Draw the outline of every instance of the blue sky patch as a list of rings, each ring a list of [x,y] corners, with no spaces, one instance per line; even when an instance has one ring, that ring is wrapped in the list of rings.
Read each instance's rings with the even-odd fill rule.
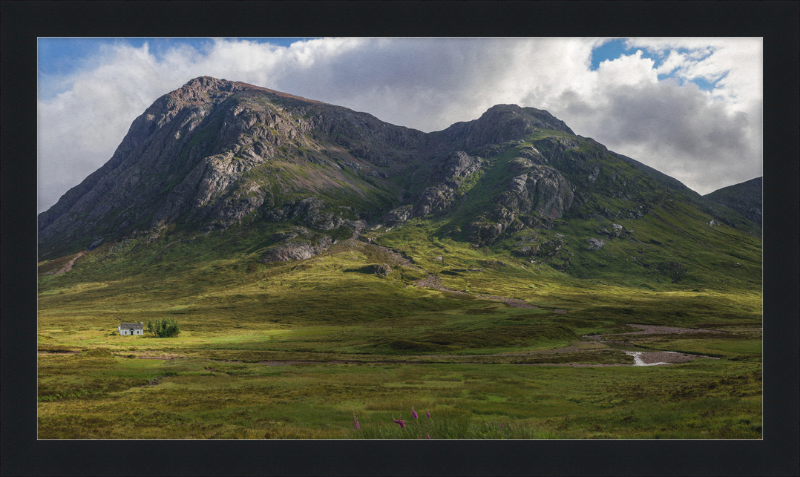
[[[69,85],[56,85],[57,79],[74,73],[87,66],[87,62],[100,53],[103,46],[108,45],[123,44],[136,48],[140,48],[147,42],[150,53],[160,60],[168,50],[180,45],[187,45],[201,52],[205,47],[212,44],[213,40],[209,38],[39,38],[37,47],[38,61],[39,99],[48,99],[72,87]],[[279,46],[287,47],[295,42],[311,38],[241,38],[239,39],[263,43],[269,43]]]
[[[660,56],[650,52],[641,48],[630,48],[625,46],[625,39],[615,39],[605,43],[602,45],[593,49],[592,53],[591,70],[594,71],[598,69],[601,62],[608,60],[614,60],[623,56],[628,56],[633,54],[638,50],[642,50],[642,57],[652,59],[656,68],[668,57],[668,52]]]
[[[182,44],[188,45],[198,50],[213,42],[208,38],[39,38],[38,43],[38,63],[39,71],[45,74],[62,74],[72,72],[81,61],[98,53],[103,45],[126,44],[135,48],[141,48],[145,43],[149,44],[150,50],[156,57],[160,57],[170,48]],[[271,43],[275,45],[287,47],[294,42],[311,39],[309,38],[237,38],[260,43]]]
[[[700,77],[696,77],[687,81],[695,84],[702,90],[707,91],[711,91],[715,88],[717,83],[728,74],[725,74],[711,81],[705,79]],[[674,75],[669,75],[659,74],[657,78],[660,81],[669,78],[674,78]],[[676,78],[678,84],[682,86],[686,84],[687,80],[680,78]]]
[[[658,68],[669,55],[672,50],[667,50],[659,54],[652,53],[642,48],[632,48],[626,47],[624,39],[615,39],[605,43],[602,45],[593,49],[592,53],[591,70],[596,71],[599,67],[600,63],[607,60],[614,60],[624,55],[627,56],[634,54],[637,50],[642,50],[642,57],[654,60],[654,67]],[[694,78],[688,81],[697,85],[701,90],[710,91],[714,89],[717,82],[725,76],[724,75],[711,81],[698,77]],[[670,78],[675,78],[674,71],[667,74],[659,74],[656,78],[660,81]],[[709,49],[694,60],[701,61],[707,58],[713,53],[713,49]],[[689,54],[691,50],[684,48],[679,48],[673,51],[684,54]],[[680,78],[676,78],[680,85],[684,85],[687,80]]]
[[[718,80],[710,82],[702,78],[697,77],[691,80],[691,82],[696,84],[701,90],[709,91],[714,90],[715,84]]]

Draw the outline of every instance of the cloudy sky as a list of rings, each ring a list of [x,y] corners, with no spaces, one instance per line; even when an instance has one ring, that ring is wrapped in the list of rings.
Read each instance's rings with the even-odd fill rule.
[[[474,120],[494,104],[516,104],[544,109],[566,122],[578,135],[594,138],[612,150],[634,158],[677,179],[702,194],[762,175],[762,42],[761,38],[592,38],[393,39],[389,38],[263,39],[82,39],[40,38],[38,44],[38,211],[46,211],[70,188],[108,161],[134,119],[160,96],[180,87],[192,78],[204,75],[245,82],[366,112],[382,120],[428,132],[444,129],[455,122]]]

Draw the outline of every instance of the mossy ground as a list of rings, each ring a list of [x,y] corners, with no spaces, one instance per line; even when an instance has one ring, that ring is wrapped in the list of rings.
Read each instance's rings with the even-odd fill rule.
[[[266,438],[439,438],[761,438],[761,383],[758,363],[706,361],[671,366],[583,368],[537,366],[462,364],[404,364],[370,365],[319,364],[271,366],[257,363],[235,363],[197,358],[162,361],[119,357],[47,356],[40,359],[39,438]],[[404,419],[408,427],[401,429],[391,418]],[[352,423],[354,413],[362,429],[355,430]],[[418,421],[411,418],[412,407],[420,414]]]
[[[105,244],[79,258],[70,273],[44,275],[67,261],[42,262],[39,286],[39,438],[426,438],[638,438],[761,438],[761,311],[760,270],[749,270],[755,258],[745,255],[726,281],[707,279],[720,265],[697,266],[697,280],[686,283],[612,270],[596,279],[583,279],[510,255],[503,246],[477,248],[439,233],[448,225],[432,220],[416,220],[399,228],[369,232],[381,246],[344,240],[322,255],[301,261],[267,264],[258,262],[278,225],[233,228],[193,239],[166,232],[150,244],[144,236],[124,244]],[[704,335],[649,335],[632,338],[643,347],[716,356],[668,366],[631,367],[631,357],[599,344],[581,343],[581,335],[631,332],[628,323],[710,328],[729,332]],[[180,323],[181,335],[171,338],[118,336],[118,323],[145,321],[172,317]],[[451,292],[414,285],[432,274]],[[369,265],[387,263],[394,271],[385,278],[368,272]],[[517,308],[490,296],[519,299],[537,308]],[[571,367],[567,363],[615,365],[603,367]],[[383,246],[393,249],[411,261],[405,264]],[[392,422],[392,415],[408,424],[404,430]],[[362,429],[353,429],[354,412]],[[410,418],[413,405],[421,419]],[[568,353],[545,352],[571,347]],[[730,230],[732,240],[744,235]]]

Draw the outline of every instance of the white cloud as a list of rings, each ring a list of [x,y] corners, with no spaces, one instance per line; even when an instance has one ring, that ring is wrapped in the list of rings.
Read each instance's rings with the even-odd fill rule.
[[[655,62],[651,59],[642,57],[642,51],[638,50],[632,55],[624,55],[614,60],[608,60],[601,62],[598,68],[598,78],[601,82],[600,86],[629,85],[636,85],[640,83],[653,83],[657,82],[657,73],[653,68]]]
[[[752,108],[757,104],[759,110],[763,95],[763,40],[759,38],[727,38],[665,39],[635,38],[627,40],[627,45],[636,48],[642,48],[655,52],[672,49],[670,56],[665,63],[672,61],[678,70],[678,77],[687,80],[702,78],[712,82],[719,78],[723,78],[715,85],[714,96],[726,102],[734,109],[742,111]],[[686,49],[687,53],[677,53],[676,49]]]
[[[122,43],[106,46],[81,69],[65,78],[47,78],[40,87],[69,84],[63,93],[38,101],[39,211],[47,210],[61,195],[107,161],[128,130],[130,123],[160,96],[201,75],[242,81],[370,113],[382,120],[426,131],[443,129],[455,122],[475,119],[494,104],[512,103],[546,109],[567,123],[578,134],[592,137],[609,147],[671,175],[702,193],[760,175],[761,107],[761,39],[629,39],[627,44],[641,51],[603,63],[595,72],[590,70],[591,52],[604,39],[369,39],[347,38],[309,40],[284,47],[247,41],[213,40],[201,51],[180,45],[155,56],[148,47],[134,48]],[[673,80],[658,81],[657,76],[668,69],[681,79],[719,79],[712,93],[702,91],[689,82],[682,86]],[[642,58],[641,50],[668,56],[659,69],[652,59]]]

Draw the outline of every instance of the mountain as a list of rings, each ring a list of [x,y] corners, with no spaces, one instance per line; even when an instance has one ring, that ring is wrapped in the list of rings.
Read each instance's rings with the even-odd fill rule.
[[[135,239],[144,248],[166,240],[189,248],[192,238],[213,233],[244,233],[251,238],[232,241],[228,252],[256,250],[261,263],[311,258],[329,249],[334,244],[350,238],[400,247],[413,230],[425,230],[425,240],[447,239],[537,267],[544,266],[582,278],[634,276],[679,282],[696,270],[713,275],[722,269],[748,281],[761,265],[749,264],[747,273],[731,270],[738,252],[731,250],[732,240],[760,252],[760,226],[742,215],[742,211],[700,196],[676,180],[576,133],[547,111],[513,105],[495,105],[476,120],[457,123],[441,131],[427,133],[383,122],[368,114],[239,82],[201,77],[158,99],[135,122],[109,161],[62,197],[51,209],[39,215],[39,260],[50,260],[86,249],[112,250],[113,245]]]
[[[762,176],[739,184],[726,187],[710,193],[702,197],[708,200],[722,205],[738,212],[744,217],[760,226],[762,221]]]
[[[40,241],[45,253],[67,247],[86,246],[102,238],[125,236],[136,231],[149,230],[177,222],[206,227],[223,227],[247,218],[260,209],[279,219],[284,211],[282,203],[298,191],[311,192],[327,200],[330,207],[355,207],[364,212],[391,202],[392,188],[388,183],[371,184],[360,176],[370,173],[387,175],[409,160],[423,133],[386,124],[369,115],[241,83],[201,77],[160,98],[133,122],[129,131],[109,162],[67,193],[49,210],[39,216]],[[349,210],[336,215],[356,219],[356,212]],[[314,209],[319,202],[305,204]]]

